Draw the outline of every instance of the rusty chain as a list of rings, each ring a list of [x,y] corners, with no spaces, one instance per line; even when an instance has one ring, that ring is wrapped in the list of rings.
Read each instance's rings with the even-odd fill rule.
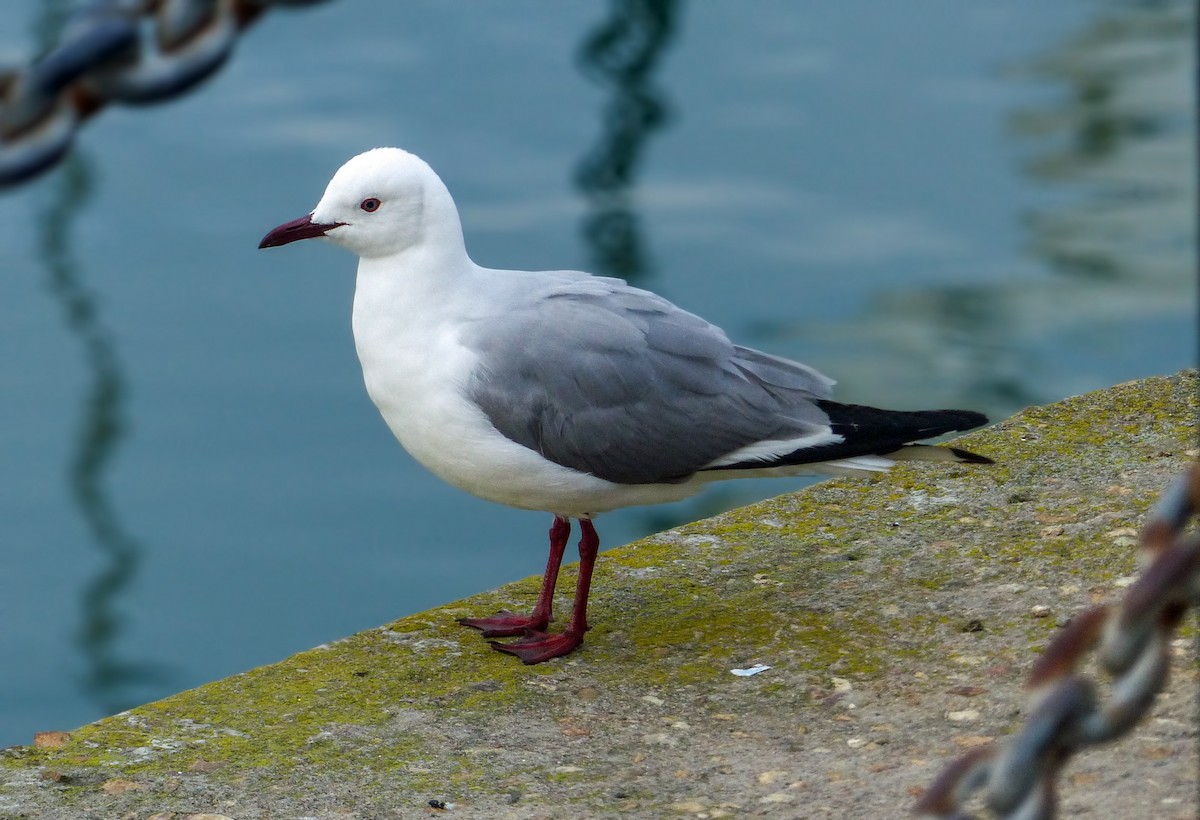
[[[0,67],[0,187],[14,186],[46,171],[66,155],[81,124],[110,103],[140,105],[166,100],[184,93],[214,73],[231,54],[239,34],[271,6],[306,6],[326,0],[95,0],[72,14],[57,45],[26,64]]]
[[[1117,604],[1096,605],[1076,617],[1058,635],[1035,664],[1027,681],[1029,713],[1022,730],[1004,743],[980,747],[952,762],[942,771],[914,808],[916,813],[951,820],[969,820],[975,816],[963,808],[976,791],[983,790],[983,803],[995,816],[1039,820],[1056,816],[1056,777],[1070,757],[1084,747],[1113,740],[1128,732],[1143,716],[1165,684],[1168,672],[1170,640],[1189,606],[1200,606],[1200,533],[1182,533],[1189,519],[1200,511],[1200,465],[1195,464],[1163,494],[1140,535],[1139,559],[1144,569]],[[1098,684],[1080,671],[1081,662],[1096,647],[1101,667],[1112,677],[1107,699],[1102,701]]]

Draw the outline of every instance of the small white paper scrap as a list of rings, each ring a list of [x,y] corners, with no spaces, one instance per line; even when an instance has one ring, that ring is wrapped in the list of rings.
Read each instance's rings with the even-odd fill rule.
[[[732,674],[743,677],[748,677],[767,671],[773,667],[760,663],[748,668],[736,668],[730,670]]]

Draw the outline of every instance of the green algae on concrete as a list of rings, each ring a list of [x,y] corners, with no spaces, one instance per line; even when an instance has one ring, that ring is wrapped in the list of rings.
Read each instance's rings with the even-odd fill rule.
[[[1188,373],[1130,383],[1022,413],[957,442],[997,460],[996,466],[901,465],[879,480],[839,479],[658,535],[604,554],[597,568],[588,641],[574,656],[531,668],[490,651],[480,636],[455,624],[459,616],[530,606],[538,585],[530,579],[392,623],[80,728],[59,748],[18,747],[0,752],[0,817],[171,817],[204,811],[234,817],[425,817],[430,798],[449,802],[456,817],[555,817],[772,814],[896,815],[945,760],[982,739],[1012,730],[1020,712],[1020,678],[1059,623],[1091,602],[1114,595],[1133,573],[1136,530],[1158,492],[1196,453],[1196,375]],[[1065,788],[1064,807],[1118,809],[1123,796],[1105,788],[1166,749],[1182,757],[1174,779],[1155,762],[1161,800],[1194,814],[1194,747],[1187,753],[1188,725],[1133,738],[1123,754],[1096,753],[1087,790]],[[1194,650],[1179,645],[1174,693],[1163,696],[1159,721],[1193,713],[1183,694],[1197,673]],[[729,670],[761,662],[773,668],[752,678],[733,677]],[[571,588],[575,567],[568,567],[561,586]]]

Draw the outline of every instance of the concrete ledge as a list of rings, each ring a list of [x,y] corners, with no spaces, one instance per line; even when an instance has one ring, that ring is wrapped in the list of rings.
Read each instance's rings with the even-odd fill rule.
[[[536,577],[414,616],[81,728],[55,748],[16,747],[0,752],[0,818],[182,818],[198,812],[236,818],[481,818],[813,816],[888,817],[901,816],[947,759],[1020,725],[1022,677],[1057,625],[1089,604],[1115,596],[1134,571],[1134,535],[1153,499],[1197,452],[1196,373],[1133,382],[1020,414],[959,441],[1001,462],[992,468],[906,464],[879,481],[841,479],[655,536],[602,555],[594,587],[594,627],[579,653],[531,668],[490,651],[480,636],[453,623],[458,617],[532,605]],[[1132,737],[1075,759],[1062,778],[1064,816],[1191,818],[1197,816],[1196,633],[1194,617],[1177,644],[1171,687]],[[758,661],[773,668],[750,678],[729,673]],[[573,587],[573,566],[559,586]]]

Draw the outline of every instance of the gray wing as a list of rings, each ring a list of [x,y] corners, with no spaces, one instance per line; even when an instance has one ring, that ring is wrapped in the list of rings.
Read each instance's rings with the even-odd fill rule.
[[[657,296],[614,279],[593,277],[557,282],[503,314],[478,319],[467,326],[461,340],[479,356],[480,363],[467,389],[500,433],[559,464],[621,484],[658,483],[683,480],[723,456],[758,441],[791,439],[830,430],[829,418],[813,401],[829,397],[833,381],[809,367],[732,344],[720,329]]]

